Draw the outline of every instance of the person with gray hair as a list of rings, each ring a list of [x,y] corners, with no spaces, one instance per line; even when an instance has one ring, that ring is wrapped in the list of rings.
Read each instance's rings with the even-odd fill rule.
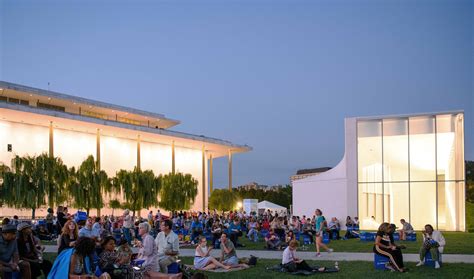
[[[144,260],[143,266],[151,278],[154,272],[159,272],[159,268],[157,255],[157,251],[154,239],[149,233],[151,228],[149,224],[145,222],[139,223],[138,230],[139,234],[142,238],[142,242],[138,244],[139,250],[137,259]]]

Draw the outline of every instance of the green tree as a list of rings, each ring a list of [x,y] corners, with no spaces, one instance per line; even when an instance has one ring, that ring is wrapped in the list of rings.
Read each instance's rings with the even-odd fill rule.
[[[134,217],[136,211],[139,211],[144,208],[148,208],[152,206],[158,206],[158,197],[161,186],[161,178],[154,175],[153,171],[150,170],[142,171],[136,168],[132,171],[122,170],[119,171],[114,179],[114,186],[122,192],[126,203],[132,211]]]
[[[89,216],[90,209],[96,208],[100,213],[100,210],[104,205],[103,193],[112,190],[111,181],[104,170],[99,170],[93,156],[91,154],[86,160],[82,162],[77,171],[73,168],[70,169],[71,178],[68,187],[73,200],[73,206],[79,208],[84,208]]]
[[[162,186],[160,192],[160,199],[159,206],[164,209],[169,211],[184,210],[189,210],[194,202],[198,192],[197,188],[198,184],[197,180],[192,177],[191,174],[174,173],[170,173],[163,176],[162,179]]]
[[[8,206],[16,208],[28,208],[32,210],[32,217],[34,220],[36,209],[46,204],[46,185],[44,177],[41,173],[39,167],[37,167],[38,160],[34,157],[26,156],[24,157],[16,156],[12,161],[12,165],[13,173],[5,173],[4,183],[2,189],[2,195],[4,203]]]
[[[234,191],[230,191],[227,189],[214,189],[209,199],[209,209],[215,209],[221,211],[229,211],[235,209],[236,204],[239,199],[239,195]]]
[[[116,209],[120,209],[122,205],[121,206],[120,200],[116,199],[113,199],[109,201],[109,207],[112,208],[112,217],[114,214],[114,210]]]

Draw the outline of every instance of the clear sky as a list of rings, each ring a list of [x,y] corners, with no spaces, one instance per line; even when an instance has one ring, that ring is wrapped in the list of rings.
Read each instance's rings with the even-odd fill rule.
[[[0,62],[0,79],[46,89],[49,81],[51,90],[160,113],[183,122],[176,130],[225,139],[254,147],[254,151],[234,156],[234,184],[238,185],[252,181],[264,184],[288,183],[290,175],[300,168],[335,166],[344,154],[344,117],[442,111],[458,109],[465,110],[465,139],[466,159],[474,160],[474,77],[474,1],[355,1],[278,1],[224,1],[38,1],[0,0]],[[226,158],[215,161],[215,184],[223,188],[227,183]]]

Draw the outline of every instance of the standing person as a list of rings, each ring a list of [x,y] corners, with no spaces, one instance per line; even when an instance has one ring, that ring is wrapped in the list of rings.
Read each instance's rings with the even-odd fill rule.
[[[157,249],[158,257],[158,261],[160,268],[161,273],[168,273],[168,266],[177,261],[176,257],[179,253],[179,240],[178,235],[171,230],[173,225],[171,220],[165,220],[161,222],[161,232],[156,236],[155,242]]]
[[[31,277],[34,278],[41,276],[42,271],[45,277],[49,274],[52,267],[52,263],[42,258],[43,252],[40,243],[33,236],[30,224],[26,223],[20,223],[17,228],[19,234],[17,241],[18,249],[21,260],[29,262],[31,270]]]
[[[392,233],[392,229],[389,223],[384,222],[380,225],[377,232],[375,242],[373,249],[374,253],[384,256],[389,258],[390,261],[386,267],[392,270],[401,272],[405,272],[406,270],[403,263],[403,256],[401,250],[395,245],[391,242],[390,233]]]
[[[45,219],[46,219],[46,223],[48,232],[51,236],[54,233],[53,228],[54,212],[52,208],[48,208],[47,212],[48,212]]]
[[[228,266],[224,265],[211,256],[210,257],[210,253],[213,248],[212,246],[210,247],[207,246],[207,241],[205,237],[200,235],[198,245],[195,250],[194,264],[194,268],[196,269],[205,270],[209,270],[214,269],[218,267],[226,269],[230,269],[230,266]]]
[[[64,226],[64,225],[67,221],[66,215],[65,215],[63,211],[64,211],[64,207],[62,206],[58,206],[57,213],[57,221],[58,227],[59,225],[58,231],[61,231]]]
[[[22,278],[27,279],[31,279],[31,272],[30,265],[28,261],[21,261],[20,263],[20,258],[16,239],[16,235],[17,229],[15,225],[8,224],[2,226],[0,237],[0,277],[3,278],[4,272],[20,272]]]
[[[420,256],[420,260],[416,266],[420,266],[424,264],[424,260],[427,252],[430,251],[432,258],[435,262],[435,267],[436,269],[440,268],[439,259],[439,255],[444,252],[444,247],[446,243],[445,239],[441,232],[433,229],[432,225],[428,224],[425,226],[425,230],[421,233],[423,233],[423,243],[421,247],[419,252]]]
[[[316,248],[317,254],[316,252],[316,257],[321,257],[320,250],[320,246],[324,249],[329,253],[333,252],[333,249],[329,248],[327,245],[323,244],[323,234],[326,228],[326,222],[321,210],[320,209],[316,209],[315,214],[316,215],[315,220],[315,224]]]
[[[132,229],[133,225],[133,221],[131,216],[130,215],[130,211],[127,209],[126,209],[123,214],[123,230],[124,236],[130,246],[131,244],[132,238],[130,230]]]
[[[414,230],[411,224],[405,221],[405,219],[401,219],[400,221],[402,225],[402,229],[401,229],[398,231],[400,235],[400,240],[406,240],[406,235],[414,232]]]
[[[72,220],[70,220],[65,223],[58,241],[59,245],[58,250],[58,256],[63,250],[73,248],[78,238],[78,227],[76,223]]]

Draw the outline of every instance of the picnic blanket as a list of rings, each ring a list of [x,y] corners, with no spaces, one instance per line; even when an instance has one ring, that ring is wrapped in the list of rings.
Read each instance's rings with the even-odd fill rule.
[[[322,268],[321,267],[315,266],[311,266],[311,267],[314,271],[299,270],[295,272],[290,272],[280,264],[273,266],[271,266],[266,268],[267,270],[290,274],[295,275],[311,275],[319,273],[331,273],[338,272],[340,268],[330,267],[326,267],[324,271],[319,271],[318,269]]]
[[[248,267],[239,267],[233,268],[226,270],[228,269],[219,268],[211,270],[207,270],[206,272],[213,272],[217,273],[230,272],[244,270],[250,268],[250,266]],[[186,265],[185,264],[186,268],[196,271],[201,271],[196,269],[195,269],[193,265]]]

